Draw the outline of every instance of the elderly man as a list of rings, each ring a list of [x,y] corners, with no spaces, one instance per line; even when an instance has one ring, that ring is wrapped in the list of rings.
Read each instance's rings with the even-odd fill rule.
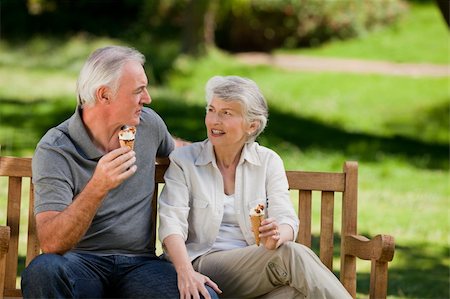
[[[156,156],[168,156],[175,146],[176,142],[169,133],[162,119],[152,110],[143,106],[152,102],[147,89],[148,81],[143,67],[145,60],[144,56],[136,50],[126,47],[113,46],[98,49],[89,57],[80,73],[77,84],[78,106],[73,116],[56,127],[49,130],[38,144],[33,159],[33,180],[35,188],[35,211],[38,236],[43,253],[31,262],[22,275],[22,290],[25,298],[97,298],[106,297],[135,298],[179,298],[176,273],[172,264],[157,257],[151,245],[151,227],[156,224],[151,221],[151,198],[154,191],[154,165]],[[134,150],[119,144],[118,133],[124,125],[136,127]],[[202,295],[207,298],[218,296],[208,287],[209,292]]]

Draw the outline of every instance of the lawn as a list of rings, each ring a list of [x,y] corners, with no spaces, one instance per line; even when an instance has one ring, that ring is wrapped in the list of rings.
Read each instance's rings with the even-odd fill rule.
[[[270,107],[269,123],[259,142],[276,150],[283,158],[287,169],[340,171],[345,160],[357,160],[359,164],[359,232],[368,236],[383,233],[396,236],[396,253],[389,269],[389,298],[449,298],[449,201],[450,197],[449,178],[449,78],[409,77],[382,75],[363,75],[340,73],[315,73],[284,71],[266,66],[253,67],[240,64],[230,55],[217,50],[210,50],[207,56],[197,59],[179,57],[164,86],[149,86],[153,101],[151,105],[165,119],[172,134],[194,141],[204,139],[204,85],[209,77],[218,74],[226,75],[233,74],[249,77],[256,81],[266,96]],[[0,155],[31,156],[35,145],[47,129],[71,115],[75,107],[74,87],[78,71],[89,52],[98,46],[119,42],[106,39],[88,39],[76,36],[64,43],[36,38],[22,45],[10,45],[0,40],[0,137]],[[334,56],[407,62],[448,64],[448,33],[433,5],[414,5],[409,15],[393,28],[377,31],[357,40],[334,42],[319,49],[298,51],[301,55]],[[357,285],[361,286],[359,297],[367,297],[369,265],[361,262]],[[5,218],[4,179],[0,181],[0,218]],[[316,204],[313,211],[320,213]]]

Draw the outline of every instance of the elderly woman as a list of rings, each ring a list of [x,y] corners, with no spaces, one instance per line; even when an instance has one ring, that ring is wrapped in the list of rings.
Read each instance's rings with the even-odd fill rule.
[[[197,298],[201,295],[210,298],[204,285],[209,285],[224,297],[307,298],[352,298],[335,276],[327,269],[310,249],[293,241],[298,231],[298,219],[289,197],[288,184],[282,160],[275,152],[256,143],[255,139],[264,129],[267,123],[268,109],[266,102],[257,85],[251,80],[235,76],[223,77],[216,76],[210,79],[205,87],[207,104],[205,122],[208,139],[174,150],[170,156],[171,162],[165,176],[166,185],[160,197],[159,206],[160,223],[159,234],[167,258],[172,261],[177,271],[178,287],[182,298]],[[248,211],[259,204],[264,205],[267,216],[259,228],[259,236],[262,241],[261,246],[256,246]]]

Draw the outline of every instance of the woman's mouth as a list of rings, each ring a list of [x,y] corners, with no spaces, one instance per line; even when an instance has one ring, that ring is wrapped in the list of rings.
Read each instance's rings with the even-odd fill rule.
[[[225,132],[220,130],[212,129],[211,131],[212,135],[221,135],[225,134]]]

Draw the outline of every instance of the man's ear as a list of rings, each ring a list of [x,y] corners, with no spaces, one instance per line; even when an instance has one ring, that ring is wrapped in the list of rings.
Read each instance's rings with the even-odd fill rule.
[[[109,104],[111,100],[111,95],[110,90],[109,88],[105,86],[100,86],[96,91],[96,101],[101,104]]]

